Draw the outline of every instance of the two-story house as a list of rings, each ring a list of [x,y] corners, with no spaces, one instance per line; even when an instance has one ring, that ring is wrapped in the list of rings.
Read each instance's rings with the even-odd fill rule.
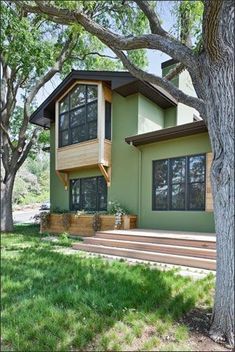
[[[51,208],[92,211],[106,211],[109,201],[117,201],[132,213],[138,215],[138,228],[206,232],[214,232],[213,206],[209,176],[211,160],[211,147],[206,126],[195,110],[177,102],[170,94],[161,88],[139,80],[127,72],[93,71],[79,71],[73,70],[31,116],[31,122],[50,129],[50,194]],[[195,94],[188,74],[185,70],[173,81],[179,88],[190,94]],[[162,64],[163,75],[172,67],[174,61],[170,60]]]

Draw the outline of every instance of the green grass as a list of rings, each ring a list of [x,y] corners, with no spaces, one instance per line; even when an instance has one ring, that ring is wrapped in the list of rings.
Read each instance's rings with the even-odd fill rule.
[[[143,349],[155,350],[168,350],[168,345],[174,341],[174,348],[181,348],[187,339],[188,333],[187,327],[177,322],[184,314],[194,307],[201,305],[207,308],[211,306],[211,293],[214,283],[214,278],[209,276],[202,280],[194,282],[189,278],[182,277],[175,271],[163,271],[152,269],[147,265],[129,265],[122,261],[109,261],[92,257],[87,257],[79,253],[71,256],[55,252],[55,246],[50,243],[41,241],[37,226],[16,226],[14,234],[2,234],[2,326],[3,350],[26,351],[66,351],[84,349],[103,350]],[[170,336],[170,341],[166,342],[165,336]]]

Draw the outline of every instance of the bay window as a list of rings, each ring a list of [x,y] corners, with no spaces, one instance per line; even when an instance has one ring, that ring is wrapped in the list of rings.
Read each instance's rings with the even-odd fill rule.
[[[59,147],[61,147],[97,138],[97,92],[97,85],[92,85],[78,84],[59,104]]]

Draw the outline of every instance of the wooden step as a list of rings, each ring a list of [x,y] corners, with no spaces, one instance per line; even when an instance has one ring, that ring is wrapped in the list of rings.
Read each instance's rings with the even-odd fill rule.
[[[101,232],[101,231],[96,233],[96,237],[98,238],[118,240],[140,242],[151,243],[181,246],[192,247],[211,249],[216,249],[216,244],[214,240],[208,239],[202,240],[198,239],[184,238],[180,238],[161,235],[145,235],[134,233],[136,234],[131,234],[119,232]]]
[[[178,255],[198,257],[212,259],[216,259],[216,254],[215,250],[211,249],[199,248],[194,247],[178,246],[152,243],[148,243],[129,241],[117,240],[91,237],[85,239],[84,242],[86,244],[90,244],[121,248],[132,249],[143,251],[157,252],[162,253]]]
[[[200,268],[210,270],[216,270],[216,264],[215,260],[209,259],[199,258],[169,254],[152,252],[140,251],[131,249],[111,247],[81,243],[73,244],[73,248],[76,249],[90,252],[97,253],[112,255],[122,257],[126,257],[138,259],[143,260],[152,261],[176,265],[180,265],[190,267]]]

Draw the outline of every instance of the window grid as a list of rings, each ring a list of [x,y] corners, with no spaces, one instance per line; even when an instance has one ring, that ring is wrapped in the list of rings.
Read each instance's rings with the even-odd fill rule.
[[[187,156],[174,158],[164,159],[153,161],[152,170],[152,210],[159,211],[179,211],[177,210],[200,211],[205,210],[206,189],[205,184],[206,186],[206,159],[205,154],[198,154],[194,155]],[[184,184],[185,190],[184,204],[185,204],[184,208],[174,209],[172,207],[172,161],[178,159],[182,159],[183,157],[185,160],[185,180]],[[167,160],[167,177],[166,175],[167,183],[167,202],[166,207],[163,208],[157,207],[157,200],[156,193],[157,185],[155,179],[155,169],[158,162],[162,162]],[[200,181],[190,181],[190,176],[189,164],[190,158],[194,157],[203,157],[203,179]],[[197,184],[204,185],[203,194],[203,207],[190,207],[190,199],[191,195],[190,190],[190,185]]]
[[[107,210],[107,186],[105,180],[103,176],[98,176],[96,177],[90,177],[86,178],[72,179],[70,182],[70,209],[73,210],[85,210],[94,212],[97,211],[103,211]],[[95,179],[95,190],[94,195],[95,199],[93,199],[93,201],[95,200],[95,204],[96,204],[95,208],[91,209],[85,208],[85,183],[89,182],[90,181],[94,181]],[[79,203],[74,203],[74,198],[79,199]],[[102,197],[104,200],[104,206],[102,206]]]
[[[88,120],[88,106],[95,105],[97,105],[98,99],[98,98],[88,101],[88,88],[94,88],[98,89],[96,85],[84,85],[80,84],[75,87],[68,95],[68,96],[64,98],[65,99],[60,102],[60,105],[64,100],[68,99],[68,110],[66,110],[62,112],[59,111],[59,147],[70,145],[97,138],[97,112],[96,114],[96,118],[89,121]],[[71,105],[71,97],[74,92],[79,86],[85,87],[85,103],[81,105],[78,105],[72,108]],[[71,127],[72,113],[78,111],[83,109],[81,108],[85,108],[85,118],[84,123],[80,123],[77,116],[77,122],[76,126]],[[78,129],[82,130],[82,126],[84,129],[84,136],[85,137],[80,140],[79,139],[79,134],[77,137],[78,141],[73,141],[72,134],[72,130]],[[67,113],[68,115],[68,128],[64,129],[61,129],[61,120],[62,116],[66,116]],[[89,128],[91,121],[92,123],[96,122],[96,133],[95,135],[90,137],[89,134]],[[67,144],[63,144],[62,135],[66,130],[68,133],[68,142]]]

